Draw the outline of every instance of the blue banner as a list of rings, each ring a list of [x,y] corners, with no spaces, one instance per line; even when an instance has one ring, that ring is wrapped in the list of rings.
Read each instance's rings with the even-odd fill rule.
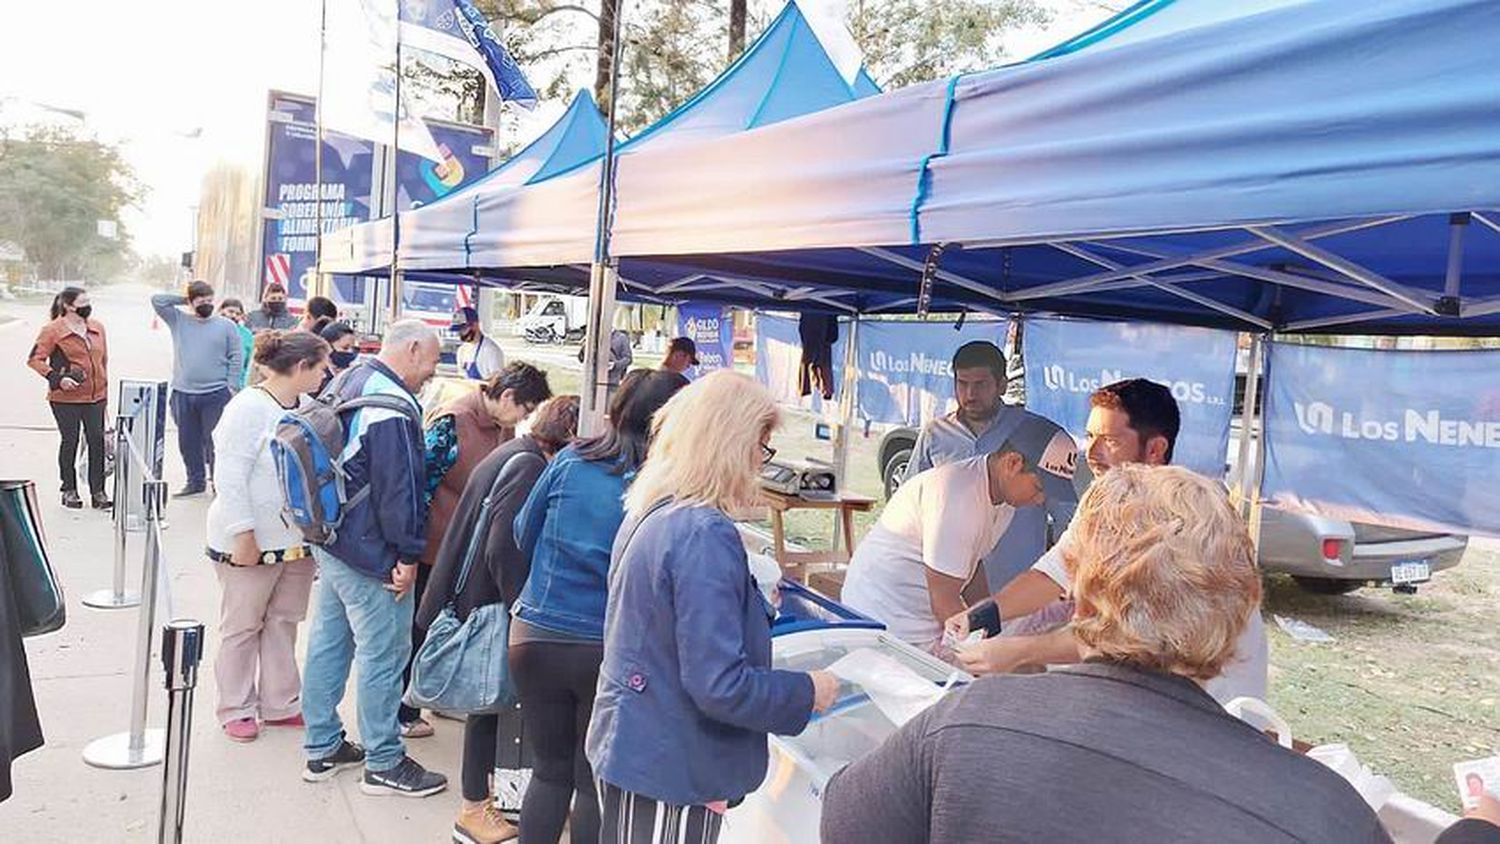
[[[262,286],[274,280],[288,285],[290,299],[306,298],[305,276],[314,270],[318,219],[318,185],[315,141],[317,129],[315,103],[313,99],[272,93],[269,106],[265,209],[272,213],[265,223],[261,273]],[[322,227],[325,234],[366,221],[370,214],[373,142],[325,131],[322,155]],[[334,276],[335,297],[345,302],[362,303],[364,296],[362,280],[353,277]]]
[[[1102,386],[1125,378],[1141,377],[1169,386],[1180,407],[1182,426],[1175,446],[1174,463],[1213,478],[1224,477],[1233,407],[1237,335],[1232,332],[1145,323],[1100,322],[1029,319],[1024,326],[1027,409],[1060,424],[1081,443],[1085,441],[1091,394]]]
[[[716,305],[693,303],[685,303],[678,306],[678,335],[692,339],[696,345],[699,364],[690,368],[686,374],[693,379],[711,371],[733,367],[733,322],[731,309]]]
[[[421,206],[436,200],[484,175],[489,169],[489,155],[492,138],[491,129],[427,121],[428,128],[443,156],[443,162],[437,163],[411,153],[401,153],[397,159],[398,180],[397,208],[402,211]]]
[[[488,20],[469,0],[402,0],[399,15],[403,41],[479,69],[502,100],[530,109],[537,105],[536,93]]]
[[[1500,535],[1500,353],[1489,351],[1459,352],[1396,352],[1275,344],[1271,348],[1265,416],[1267,447],[1263,495],[1274,505],[1345,519],[1423,530]]]
[[[823,414],[825,404],[817,393],[804,396],[799,391],[799,378],[801,347],[797,317],[779,316],[757,312],[755,345],[756,355],[756,375],[758,382],[765,386],[779,403],[804,409],[817,414]],[[833,345],[832,356],[836,364],[841,364],[845,356],[847,323],[841,323],[840,339]],[[842,389],[842,377],[835,377],[835,385]],[[830,406],[837,407],[836,395]]]
[[[1010,321],[968,320],[959,328],[955,322],[861,321],[857,340],[857,365],[859,376],[857,406],[860,417],[871,422],[917,426],[954,409],[954,376],[951,361],[958,348],[968,342],[978,340],[988,341],[1003,349],[1009,332]]]
[[[291,299],[305,299],[305,276],[315,268],[317,208],[314,198],[317,191],[317,164],[315,156],[316,106],[312,98],[273,93],[270,100],[265,208],[274,213],[265,224],[261,284],[279,280],[287,285]],[[488,170],[492,133],[489,129],[430,121],[426,123],[444,158],[440,164],[403,150],[397,157],[398,209],[405,210],[429,203],[483,176]],[[374,142],[324,130],[322,160],[323,230],[326,234],[370,219]],[[362,304],[364,299],[363,277],[334,276],[334,298],[345,304]]]

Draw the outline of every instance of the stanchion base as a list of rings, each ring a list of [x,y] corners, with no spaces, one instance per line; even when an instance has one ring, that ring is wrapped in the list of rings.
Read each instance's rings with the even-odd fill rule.
[[[81,601],[86,606],[98,609],[120,609],[137,607],[141,602],[139,593],[135,591],[128,591],[118,594],[111,589],[104,589],[89,593]]]
[[[131,733],[124,732],[97,739],[86,746],[83,756],[85,762],[92,767],[114,770],[126,770],[137,769],[161,764],[164,756],[165,738],[164,730],[152,728],[144,731],[143,746],[134,750],[130,746]]]

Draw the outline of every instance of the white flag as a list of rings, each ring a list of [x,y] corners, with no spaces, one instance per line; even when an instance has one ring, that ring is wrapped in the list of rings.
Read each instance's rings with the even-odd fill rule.
[[[395,0],[327,0],[322,82],[319,105],[323,125],[329,129],[387,145],[396,139],[400,149],[440,163],[445,159],[426,126],[403,102],[399,108],[396,102],[397,9]]]
[[[793,0],[798,6],[807,22],[835,67],[848,85],[854,85],[863,64],[862,52],[849,29],[847,22],[847,5],[845,0]]]

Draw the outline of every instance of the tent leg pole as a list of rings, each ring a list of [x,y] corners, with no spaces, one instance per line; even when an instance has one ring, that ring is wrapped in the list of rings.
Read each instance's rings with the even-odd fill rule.
[[[1242,428],[1238,451],[1237,465],[1239,470],[1238,499],[1241,516],[1248,519],[1250,515],[1251,489],[1253,475],[1251,468],[1253,437],[1257,416],[1256,409],[1260,402],[1260,383],[1263,366],[1264,342],[1262,335],[1253,335],[1251,352],[1246,375],[1247,379],[1241,414]]]
[[[858,378],[857,373],[857,343],[861,318],[856,314],[850,320],[840,383],[839,420],[835,433],[834,446],[834,468],[839,490],[847,490],[849,482],[849,452],[851,433],[857,401]],[[836,511],[833,521],[830,547],[836,551],[839,547],[842,533],[841,520]],[[852,556],[853,548],[844,549]]]
[[[1256,439],[1253,486],[1250,500],[1251,504],[1249,528],[1252,543],[1258,554],[1261,546],[1261,537],[1263,502],[1261,496],[1265,471],[1265,462],[1267,446],[1267,434],[1264,415],[1264,402],[1261,402],[1261,411],[1254,414],[1261,435]],[[1269,381],[1269,368],[1267,364],[1268,347],[1271,338],[1261,338],[1262,353],[1259,368],[1265,373],[1264,378]]]
[[[580,436],[593,436],[602,431],[608,400],[607,394],[610,339],[614,302],[614,272],[612,267],[597,261],[591,268],[583,368],[579,429]]]

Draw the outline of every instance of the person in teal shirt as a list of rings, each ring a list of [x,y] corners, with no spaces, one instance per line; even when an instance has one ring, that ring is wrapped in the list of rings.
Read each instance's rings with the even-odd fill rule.
[[[241,300],[234,298],[225,298],[219,305],[219,314],[235,323],[242,341],[244,358],[246,365],[243,370],[240,388],[249,385],[253,368],[250,364],[252,360],[253,346],[253,333],[245,324],[245,311]]]

